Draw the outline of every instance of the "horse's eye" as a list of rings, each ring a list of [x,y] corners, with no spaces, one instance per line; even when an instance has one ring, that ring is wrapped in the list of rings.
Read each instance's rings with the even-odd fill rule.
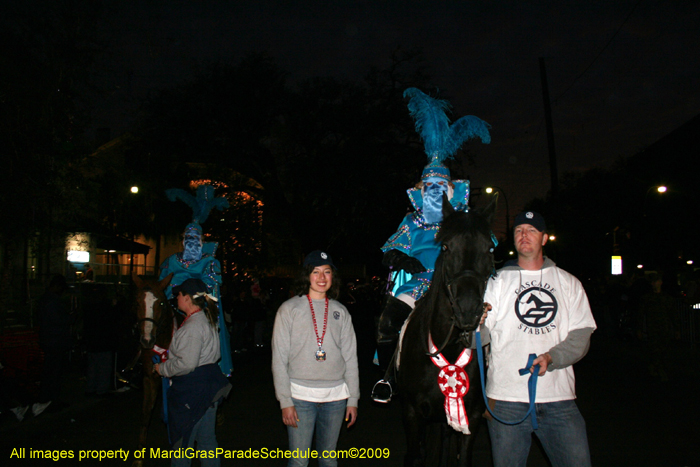
[[[443,244],[442,247],[442,251],[447,251],[448,249],[447,245],[445,244]]]
[[[494,251],[494,248],[490,248],[489,251],[491,253],[495,252]]]

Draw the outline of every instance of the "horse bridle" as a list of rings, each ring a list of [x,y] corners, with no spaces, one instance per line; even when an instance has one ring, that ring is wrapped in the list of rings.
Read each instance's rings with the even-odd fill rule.
[[[442,352],[449,342],[455,327],[457,314],[461,314],[462,311],[457,301],[452,289],[452,284],[459,279],[466,276],[471,276],[479,279],[481,276],[472,270],[463,270],[448,281],[446,285],[447,294],[452,311],[452,315],[450,321],[450,330],[441,346],[437,348],[436,352],[432,353],[428,352],[427,355],[431,357],[435,357]],[[469,336],[472,331],[461,330],[459,340],[467,347],[471,347],[471,340]],[[485,284],[488,279],[488,276],[484,281]]]
[[[473,276],[480,277],[474,270],[463,270],[447,282],[446,286],[448,298],[452,309],[452,315],[451,319],[450,330],[445,340],[435,353],[428,352],[427,355],[431,357],[435,357],[444,350],[451,338],[455,325],[456,319],[455,317],[461,310],[452,291],[452,283],[461,277],[469,275]],[[469,335],[472,331],[467,332],[463,330],[460,334],[459,340],[461,340],[466,347],[471,347],[471,342]],[[489,251],[493,253],[499,242],[491,231],[491,240],[493,244]],[[485,284],[490,277],[494,277],[496,272],[492,262],[492,273],[483,280]],[[443,242],[441,249],[444,254],[448,249],[448,245]],[[483,302],[483,293],[482,300]]]
[[[164,323],[165,314],[161,313],[158,321],[154,320],[153,318],[145,317],[138,320],[136,324],[137,329],[140,329],[141,325],[145,322],[149,322],[153,323],[154,327],[153,332],[153,338],[155,342],[156,330],[160,325]],[[163,308],[168,307],[172,312],[172,307],[170,303],[167,299],[159,299],[160,305]]]

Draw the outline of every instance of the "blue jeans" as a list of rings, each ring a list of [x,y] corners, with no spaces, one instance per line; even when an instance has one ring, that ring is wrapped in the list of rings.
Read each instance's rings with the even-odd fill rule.
[[[315,449],[318,453],[318,467],[337,467],[337,458],[323,458],[323,451],[335,451],[339,435],[345,415],[347,400],[319,403],[300,400],[292,398],[298,417],[297,428],[288,427],[289,447],[290,451],[298,450],[305,457],[289,458],[288,467],[304,467],[308,465],[309,460],[305,453],[311,448],[315,427]]]
[[[530,417],[518,425],[507,425],[495,420],[488,420],[488,427],[491,440],[493,461],[494,467],[522,467],[526,466],[533,433],[538,437],[553,467],[585,467],[591,465],[585,422],[576,405],[575,400],[562,401],[536,404],[535,408],[539,427],[536,431],[533,429]],[[507,421],[522,420],[530,404],[517,402],[495,401],[494,413],[500,418]]]
[[[183,448],[193,448],[196,440],[197,446],[197,451],[205,450],[209,451],[213,450],[215,452],[218,447],[215,432],[216,416],[218,403],[214,406],[209,408],[198,422],[194,426],[188,442],[186,446],[180,446]],[[186,458],[172,458],[171,463],[171,467],[190,467],[192,459]],[[220,459],[215,458],[200,458],[201,467],[220,467]]]

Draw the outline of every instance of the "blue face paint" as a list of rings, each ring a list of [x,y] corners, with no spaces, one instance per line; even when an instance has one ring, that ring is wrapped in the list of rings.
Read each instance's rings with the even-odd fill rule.
[[[184,239],[184,244],[183,259],[187,261],[199,261],[202,256],[202,248],[201,237],[191,234],[187,234]]]
[[[423,216],[428,224],[438,223],[442,221],[442,194],[448,190],[448,183],[445,179],[438,177],[431,177],[425,180],[423,190]]]

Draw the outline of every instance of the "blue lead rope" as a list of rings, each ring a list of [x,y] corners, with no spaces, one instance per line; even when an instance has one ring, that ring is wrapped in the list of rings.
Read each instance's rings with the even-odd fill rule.
[[[522,422],[530,415],[533,429],[537,430],[538,426],[535,408],[536,390],[539,369],[540,365],[535,366],[528,380],[529,406],[528,411],[522,419],[517,421],[505,421],[496,416],[489,405],[485,389],[485,379],[483,351],[481,343],[480,331],[476,330],[476,345],[482,390],[482,394],[488,411],[496,420],[504,424],[511,425],[516,425]],[[536,358],[535,353],[529,355],[525,368],[518,370],[521,376],[529,373],[529,369]]]

